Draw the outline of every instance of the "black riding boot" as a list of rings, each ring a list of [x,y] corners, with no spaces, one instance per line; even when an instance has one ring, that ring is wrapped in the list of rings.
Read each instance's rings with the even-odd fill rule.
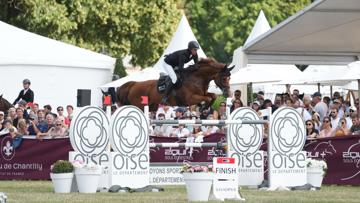
[[[161,102],[161,104],[168,105],[169,105],[169,103],[168,98],[171,92],[174,85],[171,80],[168,82],[167,81],[166,88],[164,94],[164,96]]]

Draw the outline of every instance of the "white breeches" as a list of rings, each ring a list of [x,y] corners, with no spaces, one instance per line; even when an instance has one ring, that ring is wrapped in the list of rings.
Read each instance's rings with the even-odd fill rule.
[[[171,79],[173,84],[175,84],[177,80],[177,77],[172,67],[173,66],[168,65],[164,60],[163,65],[163,67],[165,71],[169,76]]]

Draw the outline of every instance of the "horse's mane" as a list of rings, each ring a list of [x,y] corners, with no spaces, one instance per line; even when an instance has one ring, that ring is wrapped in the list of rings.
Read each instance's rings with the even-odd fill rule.
[[[214,59],[210,58],[201,58],[201,60],[196,65],[201,67],[197,67],[195,65],[191,65],[184,69],[184,73],[191,73],[195,71],[201,70],[201,68],[202,66],[207,65],[215,68],[220,70],[224,68],[224,64],[222,64],[218,62]]]

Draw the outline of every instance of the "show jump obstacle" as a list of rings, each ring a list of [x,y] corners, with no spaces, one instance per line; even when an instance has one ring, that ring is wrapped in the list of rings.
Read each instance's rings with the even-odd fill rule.
[[[264,179],[264,164],[266,155],[263,151],[259,151],[263,138],[263,124],[268,125],[269,121],[261,120],[254,110],[246,107],[237,109],[230,114],[227,107],[228,120],[201,120],[197,121],[191,120],[149,120],[148,106],[143,113],[139,108],[132,106],[125,106],[118,108],[114,114],[109,118],[101,108],[86,106],[76,111],[70,126],[70,139],[72,147],[76,151],[69,152],[69,160],[80,160],[90,163],[100,164],[104,169],[99,187],[108,188],[112,185],[120,185],[124,187],[139,188],[149,185],[150,175],[150,162],[149,147],[195,147],[218,146],[218,143],[149,143],[149,130],[152,125],[177,125],[181,124],[190,125],[215,125],[226,126],[228,151],[227,156],[235,158],[238,165],[238,185],[259,185]],[[272,115],[267,114],[270,121],[269,130],[270,135],[267,159],[269,166],[269,173],[270,186],[285,186],[302,185],[306,183],[306,155],[302,150],[306,137],[304,123],[297,111],[291,108],[281,108]]]

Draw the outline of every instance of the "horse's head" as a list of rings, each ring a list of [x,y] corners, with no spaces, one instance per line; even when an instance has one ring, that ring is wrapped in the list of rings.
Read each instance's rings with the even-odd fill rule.
[[[5,99],[4,100],[3,95],[0,95],[0,111],[2,111],[6,113],[6,112],[9,108],[13,107],[13,105]]]
[[[226,64],[218,74],[217,73],[214,79],[215,84],[222,90],[223,94],[223,96],[228,97],[230,93],[230,85],[229,80],[230,82],[231,70],[235,67],[233,66],[229,68],[228,68]]]

